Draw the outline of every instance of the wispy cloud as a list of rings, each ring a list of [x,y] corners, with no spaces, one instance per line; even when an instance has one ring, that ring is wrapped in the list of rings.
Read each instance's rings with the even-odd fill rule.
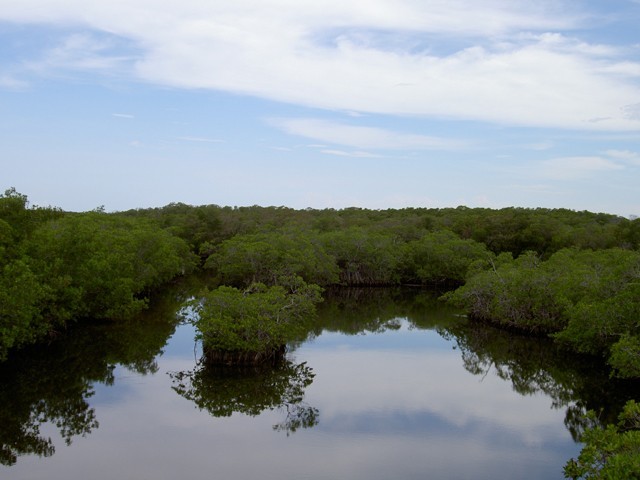
[[[625,162],[636,165],[640,165],[640,153],[638,152],[626,150],[608,150],[603,152],[607,157]]]
[[[577,156],[573,157],[564,157],[547,160],[542,162],[539,174],[544,177],[555,180],[568,180],[589,177],[600,173],[624,169],[623,166],[609,159],[598,156]]]
[[[136,118],[131,114],[122,113],[112,113],[112,116],[119,118],[130,119]]]
[[[359,149],[371,149],[384,150],[388,149],[417,150],[445,150],[460,149],[465,146],[462,141],[417,134],[408,134],[375,127],[357,126],[319,119],[307,118],[280,118],[269,120],[269,124],[289,134],[300,136],[331,144],[347,146]]]
[[[338,150],[326,149],[320,151],[323,153],[329,155],[357,158],[380,158],[381,156],[369,152],[361,151],[348,151]]]
[[[625,117],[632,120],[640,120],[640,103],[633,103],[635,104],[624,105],[621,109]]]
[[[107,73],[126,71],[135,78],[156,84],[229,91],[301,105],[350,112],[430,116],[532,126],[593,130],[637,131],[640,127],[637,103],[640,93],[637,80],[640,64],[634,56],[625,57],[625,48],[580,39],[580,27],[595,17],[584,3],[565,0],[526,1],[462,0],[419,2],[408,0],[371,0],[365,3],[328,0],[318,3],[275,0],[237,0],[233,2],[203,2],[199,0],[168,2],[141,0],[134,2],[81,2],[77,0],[3,0],[0,21],[47,23],[66,28],[73,24],[92,33],[73,33],[33,66],[45,71],[60,68]],[[444,39],[456,38],[455,47],[439,48]]]
[[[61,72],[70,71],[88,72],[111,76],[125,74],[136,57],[130,51],[126,54],[121,52],[123,40],[119,37],[109,34],[97,33],[72,33],[61,39],[57,45],[47,47],[43,52],[41,57],[25,61],[23,65],[25,70],[46,75],[55,75]]]
[[[29,83],[21,79],[15,76],[8,74],[4,74],[0,73],[0,88],[10,90],[23,90],[29,87]]]
[[[532,184],[516,184],[508,185],[504,188],[520,192],[528,192],[538,194],[550,194],[554,192],[554,188],[547,184],[543,184],[536,183]]]
[[[536,143],[533,143],[524,145],[524,148],[535,151],[542,151],[551,149],[554,145],[554,143],[550,142],[540,142]]]
[[[183,136],[179,137],[177,137],[179,141],[180,140],[189,142],[206,143],[222,143],[223,141],[219,139],[203,137]]]

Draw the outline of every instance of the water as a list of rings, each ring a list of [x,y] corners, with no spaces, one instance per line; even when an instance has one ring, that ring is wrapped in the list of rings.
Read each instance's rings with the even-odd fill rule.
[[[81,330],[50,346],[23,352],[0,368],[0,444],[2,448],[0,478],[7,479],[268,479],[440,479],[563,478],[562,466],[581,449],[573,437],[581,428],[578,414],[586,408],[602,407],[613,417],[625,399],[624,387],[612,384],[600,370],[583,359],[567,356],[545,341],[515,338],[498,331],[468,324],[458,313],[437,304],[432,295],[391,289],[333,294],[322,307],[313,333],[290,353],[287,363],[274,371],[214,371],[198,365],[193,327],[174,323],[177,298],[145,317],[144,324],[103,325]]]

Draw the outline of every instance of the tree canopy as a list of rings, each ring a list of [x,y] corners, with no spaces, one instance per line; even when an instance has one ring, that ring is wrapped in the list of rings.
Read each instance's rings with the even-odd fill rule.
[[[375,210],[357,208],[296,210],[284,207],[221,207],[216,205],[192,206],[175,202],[164,207],[111,213],[98,209],[92,212],[72,213],[49,207],[30,206],[27,197],[10,188],[0,200],[0,359],[15,348],[43,339],[78,319],[105,318],[127,318],[144,308],[153,291],[176,277],[202,266],[218,296],[240,296],[247,305],[262,295],[277,297],[280,279],[300,277],[307,285],[369,286],[415,284],[459,289],[447,297],[467,309],[473,318],[537,334],[552,334],[562,346],[582,352],[604,354],[619,376],[638,377],[638,326],[634,323],[638,310],[638,258],[640,246],[640,219],[631,220],[608,214],[555,209],[416,208]]]

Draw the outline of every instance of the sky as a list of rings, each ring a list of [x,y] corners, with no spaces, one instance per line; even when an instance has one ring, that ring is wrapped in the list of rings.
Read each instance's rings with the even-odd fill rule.
[[[561,208],[611,213],[627,217],[640,212],[640,0],[233,0],[0,0],[0,191],[14,187],[34,204],[81,212],[104,206],[107,211],[164,206],[168,203],[281,206],[300,208],[506,207]]]

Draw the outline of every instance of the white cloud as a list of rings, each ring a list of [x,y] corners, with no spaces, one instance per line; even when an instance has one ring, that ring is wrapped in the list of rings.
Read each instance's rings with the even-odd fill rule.
[[[112,116],[119,118],[131,119],[135,118],[134,115],[130,114],[120,113],[112,113]]]
[[[25,62],[26,69],[37,73],[48,74],[66,70],[72,70],[97,73],[108,75],[122,74],[135,57],[130,54],[125,55],[117,52],[120,47],[121,39],[112,35],[80,33],[75,33],[64,37],[57,46],[47,48],[43,53],[42,58]]]
[[[640,103],[636,103],[634,104],[624,105],[621,109],[624,115],[624,117],[633,120],[640,120]]]
[[[590,56],[613,57],[618,57],[622,55],[623,51],[618,47],[601,44],[592,44],[558,33],[546,33],[539,35],[523,35],[522,38],[527,38],[544,46],[550,47],[557,51],[562,51],[570,54],[574,53],[578,53]]]
[[[428,2],[413,0],[328,0],[321,2],[285,0],[237,0],[233,2],[130,0],[93,1],[69,0],[4,0],[0,19],[17,22],[36,22],[89,29],[136,43],[136,56],[118,54],[107,39],[86,34],[73,35],[49,52],[40,68],[68,68],[105,72],[126,68],[139,79],[161,85],[223,90],[319,108],[366,113],[433,116],[513,124],[601,130],[638,130],[640,117],[624,108],[640,99],[640,87],[635,80],[640,63],[633,59],[625,59],[620,49],[565,36],[565,31],[582,26],[586,16],[573,1],[436,0]],[[454,51],[439,51],[443,38],[456,38]]]
[[[66,23],[83,21],[104,26],[118,18],[123,26],[113,31],[126,30],[132,24],[157,26],[190,20],[206,24],[211,21],[219,25],[227,25],[226,37],[247,27],[268,26],[275,23],[285,25],[291,30],[294,20],[301,27],[329,26],[341,29],[348,27],[409,30],[431,32],[456,32],[460,35],[495,35],[519,29],[531,30],[573,28],[584,18],[584,14],[570,11],[572,2],[560,0],[542,0],[535,2],[516,0],[505,2],[498,0],[434,0],[427,2],[412,0],[355,0],[349,3],[338,0],[326,0],[322,2],[287,0],[237,0],[233,2],[211,2],[200,0],[184,0],[180,2],[159,2],[155,0],[98,0],[88,3],[83,0],[4,0],[1,14],[4,19],[21,22],[49,22]],[[261,18],[265,20],[253,26],[254,21]]]
[[[569,157],[555,158],[542,162],[541,169],[539,173],[541,176],[556,180],[567,180],[588,177],[601,172],[620,170],[625,167],[608,159],[597,156],[575,156]]]
[[[323,142],[347,146],[360,149],[458,149],[464,146],[462,142],[448,139],[423,135],[401,133],[381,128],[350,125],[318,119],[308,118],[293,118],[283,119],[269,119],[270,124],[289,134],[301,136]]]
[[[640,63],[633,62],[627,61],[622,61],[607,66],[603,68],[604,71],[616,74],[632,77],[640,77]]]

